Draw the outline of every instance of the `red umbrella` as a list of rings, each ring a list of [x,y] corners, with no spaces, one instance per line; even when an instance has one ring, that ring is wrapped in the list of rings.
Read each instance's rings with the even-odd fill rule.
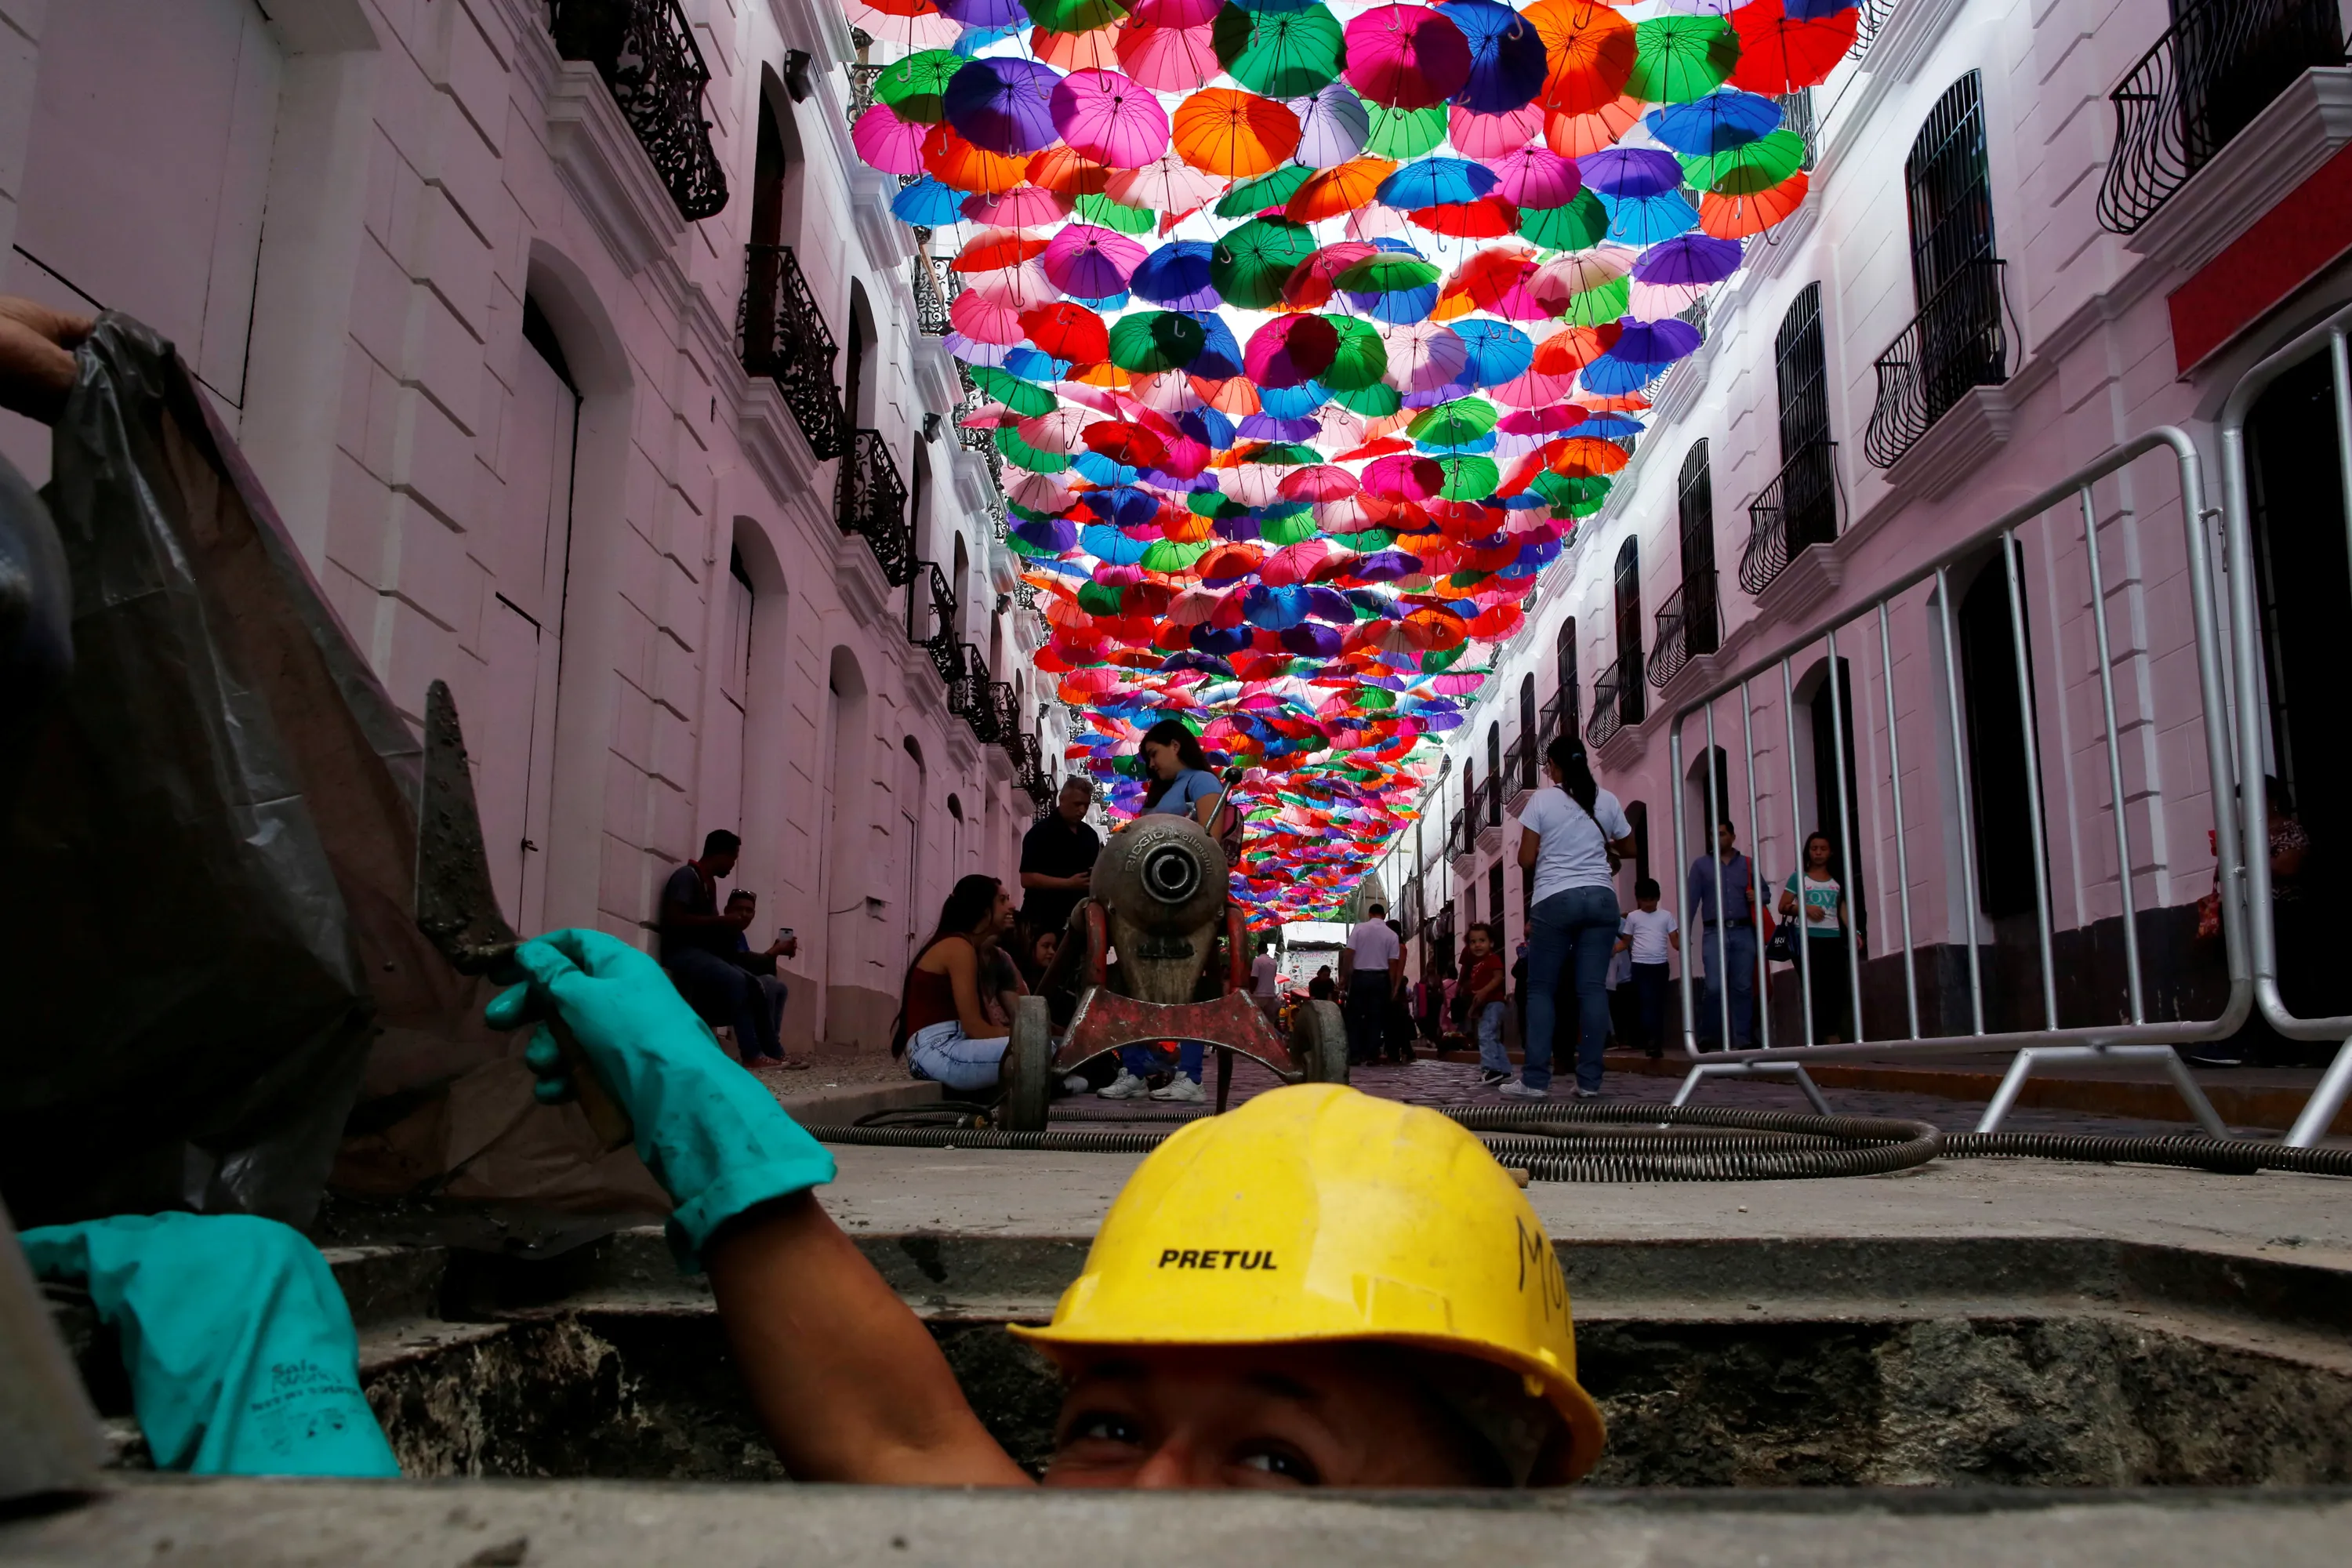
[[[1108,357],[1108,333],[1104,323],[1094,311],[1070,301],[1056,301],[1021,313],[1019,321],[1030,342],[1050,356],[1077,363],[1099,363]]]
[[[1473,61],[1469,47],[1459,27],[1442,12],[1423,5],[1386,5],[1362,13],[1347,24],[1345,78],[1367,101],[1409,110],[1434,106],[1453,96],[1467,80]]]
[[[1790,19],[1780,0],[1751,0],[1727,15],[1741,41],[1741,55],[1728,79],[1729,85],[1761,94],[1783,95],[1822,82],[1853,47],[1858,32],[1859,7],[1807,19]]]

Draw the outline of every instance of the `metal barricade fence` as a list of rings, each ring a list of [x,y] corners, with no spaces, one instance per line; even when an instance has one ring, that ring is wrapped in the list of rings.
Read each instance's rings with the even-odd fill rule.
[[[2329,361],[2338,474],[2345,501],[2347,535],[2352,535],[2352,353],[2347,353],[2347,332],[2352,332],[2352,306],[2338,310],[2251,368],[2226,400],[2219,422],[2238,753],[2244,762],[2239,795],[2239,827],[2248,847],[2269,844],[2266,768],[2257,762],[2270,754],[2262,624],[2254,595],[2255,572],[2244,426],[2259,396],[2286,373],[2325,353]],[[2271,1027],[2290,1039],[2341,1041],[2327,1069],[2285,1138],[2291,1147],[2315,1146],[2352,1093],[2352,1016],[2297,1017],[2282,994],[2280,953],[2269,853],[2248,854],[2241,871],[2241,901],[2246,913],[2254,1003]]]
[[[1736,700],[1751,858],[1781,831],[1797,849],[1791,872],[1803,870],[1803,822],[1800,814],[1797,663],[1816,651],[1822,657],[1830,735],[1828,771],[1835,774],[1834,812],[1816,779],[1818,815],[1833,820],[1843,913],[1837,936],[1843,953],[1850,1037],[1833,1043],[1818,1038],[1813,971],[1836,956],[1818,953],[1805,917],[1805,879],[1798,874],[1793,941],[1800,1040],[1774,1045],[1768,997],[1772,969],[1760,941],[1766,907],[1767,875],[1752,858],[1748,879],[1757,1042],[1741,1046],[1733,1005],[1731,920],[1703,922],[1684,890],[1686,945],[1681,980],[1685,1055],[1694,1063],[1675,1103],[1711,1076],[1792,1076],[1818,1109],[1827,1109],[1804,1068],[1805,1061],[1856,1057],[2015,1053],[2005,1079],[1979,1129],[1991,1131],[2006,1117],[2028,1075],[2056,1061],[2137,1061],[2160,1065],[2206,1131],[2227,1136],[2223,1124],[2172,1047],[2183,1044],[2222,1038],[2235,1033],[2252,1008],[2243,910],[2228,892],[2242,880],[2238,820],[2223,805],[2231,784],[2226,650],[2216,615],[2200,462],[2193,443],[2182,430],[2159,427],[2114,449],[1977,531],[1858,605],[1843,607],[1677,705],[1668,728],[1674,847],[1678,879],[1694,865],[1686,816],[1700,781],[1696,773],[1685,773],[1684,732],[1688,725],[1703,728],[1706,751],[1703,791],[1711,848],[1717,823],[1733,819],[1729,756],[1718,745],[1717,709]],[[2143,969],[2141,912],[2133,884],[2160,856],[2137,862],[2123,732],[2118,729],[2116,661],[2111,647],[2095,487],[2158,449],[2168,450],[2175,461],[2200,707],[2210,796],[2228,995],[2208,1017],[2153,1018]],[[2091,626],[2104,777],[2120,905],[2124,995],[2116,1017],[2063,1025],[2054,949],[2050,835],[2042,805],[2046,772],[2042,731],[2053,721],[2065,742],[2068,676],[2074,671],[2055,669],[2053,703],[2038,696],[2020,534],[2029,530],[2079,525],[2080,558]],[[1990,551],[1996,557],[1983,571],[2005,574],[2008,648],[2021,746],[2040,1026],[2027,1023],[2031,1003],[2021,996],[2011,1010],[2017,1026],[1989,1029],[1971,753],[1999,738],[1974,733],[1976,712],[1963,705],[1962,646],[1956,640],[1954,573]],[[1857,793],[1873,806],[1874,864],[1883,864],[1891,843],[1896,922],[1900,938],[1904,1032],[1872,1039],[1864,1002],[1863,928],[1867,902],[1859,881],[1864,858],[1857,854]],[[1941,828],[1945,920],[1937,922],[1964,950],[1967,994],[1965,1028],[1947,1004],[1947,983],[1957,979],[1946,952],[1936,956],[1940,1027],[1922,1029],[1919,957],[1914,921],[1913,827],[1931,822]],[[1756,709],[1777,699],[1781,740],[1787,748],[1786,823],[1760,817]],[[1941,669],[1926,682],[1926,697],[1907,715],[1898,709],[1897,618],[1917,615],[1918,647],[1932,667],[1939,650]],[[2103,884],[2081,872],[2096,799],[2063,813],[2075,878],[2070,889],[2078,914],[2087,907],[2089,891]],[[1860,668],[1874,642],[1883,696],[1884,748],[1877,747],[1875,715],[1849,710],[1862,702],[1867,671]],[[1940,782],[1925,769],[1906,782],[1905,738],[1907,722],[1914,754],[1941,757]],[[2043,605],[2046,647],[2063,649],[2073,623]],[[1699,960],[1712,977],[1706,1003],[1713,1017],[1702,1019],[1691,961]],[[1866,773],[1853,747],[1857,733],[1872,741],[1873,766]],[[2079,740],[2061,761],[2069,801],[2073,795],[2072,758],[2084,750]],[[1840,656],[1841,636],[1860,637],[1851,667]],[[2053,536],[2035,532],[2046,563],[2055,559]],[[1998,679],[1999,671],[1975,665],[1970,681]],[[2074,945],[2095,948],[2086,921]],[[2158,812],[2146,813],[2150,836],[2158,832]],[[1725,1048],[1703,1052],[1701,1032]],[[1906,785],[1929,798],[1906,803]],[[2137,710],[2138,724],[2154,724],[2155,714]],[[2159,510],[2147,505],[2128,508],[2140,517]],[[2170,780],[2173,794],[2194,794]],[[2137,734],[2134,744],[2146,747],[2149,739]]]

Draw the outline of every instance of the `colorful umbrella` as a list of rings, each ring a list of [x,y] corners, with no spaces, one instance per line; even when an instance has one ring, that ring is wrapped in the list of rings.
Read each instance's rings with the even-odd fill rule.
[[[1185,162],[1208,174],[1246,178],[1267,172],[1287,158],[1299,142],[1298,119],[1282,103],[1235,89],[1213,88],[1199,91],[1185,100],[1173,117],[1173,146]]]
[[[1694,100],[1724,84],[1740,56],[1740,37],[1722,16],[1662,15],[1637,24],[1634,68],[1622,88],[1627,94],[1653,102],[1679,103]]]
[[[994,58],[965,63],[948,82],[943,98],[945,121],[971,144],[985,151],[1008,155],[1026,155],[1052,144],[1059,134],[1052,111],[1052,97],[1061,79],[1059,73],[1036,61],[1007,58]]]
[[[1852,49],[1857,36],[1860,13],[1858,6],[1811,10],[1801,19],[1788,15],[1780,0],[1752,0],[1729,13],[1728,19],[1740,38],[1740,59],[1727,79],[1732,85],[1759,94],[1788,94],[1822,83]]]
[[[1152,92],[1128,77],[1108,70],[1085,69],[1072,72],[1053,89],[1051,104],[1052,120],[1071,149],[1112,169],[1135,169],[1153,163],[1169,148],[1171,121]]]
[[[1470,74],[1471,54],[1462,31],[1449,16],[1427,5],[1390,4],[1362,12],[1346,26],[1346,78],[1367,101],[1397,109],[1426,109],[1442,103],[1462,88]]]
[[[1440,0],[1439,10],[1458,27],[1469,48],[1470,67],[1459,89],[1447,95],[1459,107],[1479,114],[1498,114],[1519,109],[1537,100],[1549,76],[1548,47],[1539,31],[1509,6],[1492,0]]]

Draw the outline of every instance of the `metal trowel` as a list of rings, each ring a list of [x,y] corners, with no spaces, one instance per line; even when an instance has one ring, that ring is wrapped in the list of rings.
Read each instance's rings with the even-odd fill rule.
[[[492,885],[459,720],[447,684],[437,679],[428,687],[415,899],[415,923],[448,963],[462,973],[486,975],[499,984],[511,984],[528,978],[513,958],[520,938],[500,912]],[[545,1021],[564,1058],[566,1070],[592,1127],[608,1151],[634,1141],[629,1119],[598,1079],[576,1038],[561,1018],[551,1014]]]

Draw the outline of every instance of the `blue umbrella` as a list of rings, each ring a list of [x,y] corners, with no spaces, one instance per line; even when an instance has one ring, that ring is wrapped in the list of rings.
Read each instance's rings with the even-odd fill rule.
[[[1070,466],[1090,483],[1111,489],[1131,486],[1139,472],[1133,467],[1122,464],[1105,455],[1089,450],[1081,450],[1071,455]]]
[[[1584,184],[1604,197],[1644,197],[1675,190],[1685,182],[1682,165],[1673,153],[1654,148],[1611,147],[1576,159]]]
[[[1724,89],[1689,102],[1662,107],[1645,116],[1645,127],[1654,139],[1678,153],[1692,156],[1707,156],[1750,143],[1780,127],[1784,117],[1780,106],[1769,98],[1736,89]]]
[[[1078,529],[1065,518],[1056,517],[1041,521],[1024,521],[1010,530],[1014,538],[1042,553],[1058,555],[1069,550],[1077,540]]]
[[[1001,366],[1013,374],[1030,381],[1043,383],[1060,379],[1069,372],[1072,362],[1054,358],[1039,350],[1024,346],[1014,346],[1007,351]]]
[[[1276,630],[1298,626],[1308,618],[1307,590],[1297,587],[1269,587],[1260,584],[1250,587],[1244,595],[1243,618],[1253,626]]]
[[[1232,446],[1235,436],[1234,424],[1223,414],[1215,408],[1204,406],[1178,416],[1174,421],[1178,429],[1190,437],[1213,449],[1223,449]]]
[[[1202,622],[1192,626],[1186,637],[1192,647],[1204,654],[1227,656],[1240,652],[1248,647],[1253,640],[1252,627],[1244,625],[1229,627],[1217,627]]]
[[[1098,523],[1088,525],[1080,530],[1079,545],[1087,553],[1108,563],[1125,565],[1139,564],[1149,547],[1154,542],[1132,537],[1117,528]]]
[[[1637,434],[1646,428],[1643,422],[1617,413],[1605,413],[1592,416],[1562,434],[1566,437],[1590,437],[1604,439],[1619,439],[1626,436]]]
[[[1640,247],[1665,241],[1697,226],[1697,211],[1675,189],[1654,195],[1640,197],[1614,197],[1603,193],[1598,196],[1611,217],[1606,237],[1612,242]]]
[[[961,219],[962,195],[927,174],[899,191],[891,202],[892,216],[914,226],[934,228],[955,224]]]
[[[1318,383],[1310,380],[1296,387],[1283,388],[1259,387],[1261,412],[1267,416],[1286,421],[1305,418],[1328,400],[1328,392]]]
[[[1632,271],[1634,279],[1644,283],[1668,285],[1702,285],[1727,279],[1739,268],[1743,248],[1738,241],[1690,232],[1654,245],[1638,258]]]
[[[1102,521],[1125,529],[1134,529],[1150,522],[1158,515],[1160,501],[1148,492],[1129,485],[1111,485],[1087,493],[1083,499],[1091,513]],[[1089,546],[1090,552],[1101,555],[1102,552],[1095,551]]]
[[[1207,379],[1223,379],[1243,374],[1244,355],[1241,347],[1222,314],[1213,310],[1189,310],[1182,312],[1199,323],[1203,328],[1204,339],[1202,352],[1185,367],[1188,374]]]
[[[1071,301],[1090,309],[1100,314],[1108,314],[1119,310],[1129,302],[1129,292],[1122,291],[1118,293],[1098,297],[1068,296]]]
[[[1145,258],[1129,279],[1130,293],[1145,300],[1179,310],[1213,310],[1223,300],[1210,280],[1209,266],[1214,247],[1206,241],[1181,240],[1165,243]]]
[[[1403,165],[1386,177],[1376,189],[1376,201],[1400,210],[1412,210],[1472,201],[1489,194],[1497,184],[1497,175],[1482,164],[1461,158],[1428,157]]]
[[[1454,103],[1472,112],[1492,114],[1515,110],[1532,101],[1545,84],[1549,70],[1546,47],[1536,27],[1510,7],[1489,0],[1444,0],[1436,8],[1455,23],[1469,46],[1472,62],[1467,79],[1453,97]]]
[[[969,26],[951,47],[953,52],[967,59],[976,58],[982,50],[993,44],[1019,35],[1024,30],[1025,24],[1013,24],[998,27]]]
[[[1295,591],[1304,595],[1307,615],[1343,626],[1354,626],[1356,618],[1353,607],[1344,594],[1339,590],[1322,584],[1311,584]]]
[[[1509,381],[1525,372],[1531,364],[1535,347],[1525,332],[1507,322],[1484,318],[1470,318],[1452,324],[1468,353],[1463,374],[1465,379],[1475,378],[1479,385],[1492,386]]]
[[[1171,654],[1159,667],[1162,672],[1191,670],[1233,678],[1236,672],[1225,659],[1203,651],[1188,651]]]
[[[1639,391],[1669,367],[1670,362],[1639,362],[1621,358],[1612,352],[1602,355],[1587,364],[1580,373],[1580,384],[1593,394],[1611,396],[1623,395]]]
[[[1861,0],[1784,0],[1784,14],[1790,20],[1814,20],[1822,19],[1856,7]]]

